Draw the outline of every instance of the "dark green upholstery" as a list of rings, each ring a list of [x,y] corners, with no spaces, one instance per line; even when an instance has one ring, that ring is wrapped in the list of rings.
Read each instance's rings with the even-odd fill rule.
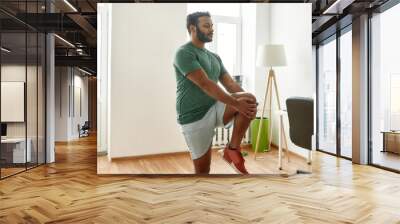
[[[314,103],[312,98],[298,97],[291,97],[286,100],[287,112],[288,113],[290,138],[293,143],[298,146],[312,151],[312,136],[314,132],[313,127],[314,129],[314,119],[313,117],[314,111],[313,107]]]

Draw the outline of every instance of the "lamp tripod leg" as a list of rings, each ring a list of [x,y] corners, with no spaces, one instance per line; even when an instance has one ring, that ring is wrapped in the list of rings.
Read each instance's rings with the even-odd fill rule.
[[[256,144],[254,158],[255,159],[257,158],[257,154],[258,152],[260,139],[262,127],[263,125],[264,111],[265,113],[266,100],[268,96],[268,92],[270,92],[271,82],[271,77],[269,74],[267,82],[266,91],[265,93],[263,105],[262,112],[260,117],[260,121],[258,129]]]
[[[273,121],[272,116],[272,90],[273,86],[272,85],[274,74],[273,70],[271,68],[269,72],[271,79],[270,87],[269,92],[269,99],[268,97],[269,105],[269,113],[268,122],[269,126],[268,133],[268,149],[270,149],[272,140],[273,133],[272,132]]]
[[[275,93],[276,98],[278,106],[278,110],[281,110],[281,106],[279,92],[277,85],[275,74],[273,74],[272,80],[274,85]],[[289,161],[290,161],[289,156],[289,151],[287,143],[286,134],[284,125],[283,120],[281,115],[280,117],[280,121],[279,121],[282,127],[283,137],[285,144],[286,148],[285,148],[288,160]]]

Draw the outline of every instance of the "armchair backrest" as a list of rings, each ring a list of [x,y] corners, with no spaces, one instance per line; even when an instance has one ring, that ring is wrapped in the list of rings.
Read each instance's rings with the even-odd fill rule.
[[[291,97],[286,100],[287,111],[289,122],[289,133],[291,141],[296,145],[300,147],[312,150],[312,136],[314,132],[314,102],[312,98],[298,97]]]

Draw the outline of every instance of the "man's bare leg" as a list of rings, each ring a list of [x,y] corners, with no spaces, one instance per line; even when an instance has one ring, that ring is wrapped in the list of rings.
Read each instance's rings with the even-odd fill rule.
[[[243,157],[240,152],[241,148],[240,149],[240,144],[247,129],[250,123],[251,119],[240,113],[236,111],[236,109],[230,106],[226,106],[224,114],[223,119],[225,125],[232,119],[234,119],[234,124],[233,131],[229,145],[224,149],[223,154],[223,159],[233,167],[238,173],[243,174],[249,174],[244,165],[244,161]],[[251,118],[252,117],[256,114],[252,114]],[[255,99],[254,102],[255,104]]]
[[[223,117],[223,124],[225,125],[234,119],[234,126],[232,135],[230,143],[230,147],[234,149],[240,149],[240,144],[243,137],[246,131],[249,126],[251,119],[241,114],[234,108],[226,104],[226,106]],[[204,155],[197,159],[193,160],[194,165],[196,174],[207,174],[210,172],[211,158],[211,148],[212,148],[211,144],[208,150]],[[251,100],[247,97],[239,96],[236,98],[245,98]]]
[[[233,130],[230,143],[230,147],[236,149],[240,149],[240,144],[250,124],[251,120],[252,119],[248,118],[241,114],[237,114],[235,117]]]
[[[209,174],[210,170],[211,158],[211,145],[210,147],[206,153],[204,155],[197,159],[193,160],[193,162],[195,170],[195,174]]]
[[[228,105],[226,105],[226,107],[223,118],[224,125],[225,125],[234,118],[234,125],[230,143],[230,147],[236,149],[240,149],[240,144],[244,136],[246,131],[250,125],[251,119],[238,112],[236,109]]]

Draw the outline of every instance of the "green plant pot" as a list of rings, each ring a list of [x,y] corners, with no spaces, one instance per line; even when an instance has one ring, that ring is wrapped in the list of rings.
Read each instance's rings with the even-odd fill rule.
[[[258,152],[265,152],[269,150],[268,144],[269,140],[269,135],[268,131],[269,125],[269,119],[267,118],[263,118],[263,123],[260,138],[258,150]],[[257,137],[260,123],[261,118],[259,117],[258,117],[253,120],[252,121],[250,126],[251,130],[251,142],[253,151],[255,151],[257,141]]]

